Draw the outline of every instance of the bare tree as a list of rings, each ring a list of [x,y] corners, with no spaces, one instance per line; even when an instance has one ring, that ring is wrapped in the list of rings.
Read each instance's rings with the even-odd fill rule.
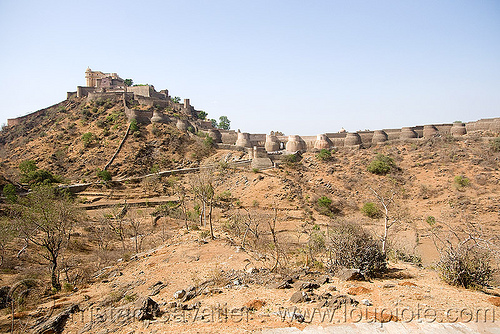
[[[41,253],[42,257],[49,261],[51,274],[51,283],[53,288],[58,291],[62,288],[59,279],[59,272],[58,268],[60,256],[67,246],[75,223],[81,220],[83,216],[74,204],[68,194],[59,192],[51,187],[44,186],[36,188],[16,207],[19,225],[24,236],[32,243],[41,248],[44,252]]]
[[[1,230],[0,237],[0,266],[2,266],[3,265],[6,252],[6,248],[9,243],[14,239],[15,233],[15,229],[11,221],[6,218],[1,218],[0,221],[0,232]]]
[[[213,231],[212,217],[213,207],[215,199],[215,189],[214,185],[215,181],[214,170],[210,169],[205,169],[194,175],[194,176],[191,180],[191,187],[195,197],[199,199],[202,203],[203,207],[202,206],[203,223],[206,227],[206,221],[205,214],[208,206],[208,217],[210,230],[210,234],[213,241],[215,238]]]
[[[381,238],[382,242],[382,251],[385,256],[387,249],[388,231],[396,224],[400,224],[403,220],[404,210],[402,210],[396,202],[395,198],[398,192],[394,189],[387,190],[383,195],[381,190],[377,191],[370,187],[369,188],[373,193],[382,207],[383,209],[382,213],[384,220],[384,229],[383,234]]]

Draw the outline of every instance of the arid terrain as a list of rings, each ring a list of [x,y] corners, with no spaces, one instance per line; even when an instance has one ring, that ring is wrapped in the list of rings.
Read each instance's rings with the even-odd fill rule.
[[[333,148],[327,156],[308,151],[283,160],[274,168],[260,170],[234,163],[249,159],[246,151],[217,149],[204,135],[184,132],[169,124],[141,124],[128,137],[108,170],[111,181],[101,173],[121,142],[129,125],[119,101],[90,102],[75,98],[48,109],[46,114],[23,124],[3,128],[0,134],[0,186],[14,185],[16,202],[4,196],[0,208],[3,227],[1,272],[0,331],[55,333],[247,333],[269,328],[292,327],[303,328],[308,324],[404,321],[453,322],[500,321],[500,285],[498,248],[500,243],[500,152],[496,146],[499,133],[472,132],[457,138],[450,136],[390,142],[362,149]],[[32,160],[38,170],[50,171],[59,186],[85,184],[72,195],[72,205],[81,213],[60,252],[57,273],[62,289],[53,289],[49,262],[42,256],[46,250],[23,235],[22,203],[29,187],[36,190],[35,183],[25,182],[20,164]],[[491,269],[491,281],[466,287],[446,283],[439,268],[441,256],[461,244],[471,245],[469,251],[480,249],[476,261],[487,261]],[[374,245],[384,253],[384,267],[370,271],[338,264],[342,254],[335,253],[342,241],[341,227],[353,225],[364,230],[362,246]],[[370,172],[368,167],[376,159],[386,159],[389,169],[381,173]],[[188,168],[194,170],[168,172]]]

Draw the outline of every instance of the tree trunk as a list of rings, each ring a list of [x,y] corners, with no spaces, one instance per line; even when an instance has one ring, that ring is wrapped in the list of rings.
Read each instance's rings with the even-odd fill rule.
[[[210,202],[209,207],[209,223],[210,227],[211,239],[213,240],[215,239],[213,231],[212,218],[212,209],[213,207],[212,202]]]
[[[61,289],[61,285],[59,281],[59,276],[57,270],[57,259],[55,258],[52,259],[51,270],[51,282],[52,286],[56,291],[60,291]]]

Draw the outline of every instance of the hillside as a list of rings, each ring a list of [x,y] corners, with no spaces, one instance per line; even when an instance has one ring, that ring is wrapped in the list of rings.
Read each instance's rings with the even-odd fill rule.
[[[444,314],[446,309],[491,310],[499,311],[500,279],[497,272],[487,286],[475,289],[452,286],[440,279],[436,264],[449,242],[455,244],[471,236],[481,241],[488,239],[491,246],[493,268],[499,268],[498,247],[500,243],[500,152],[492,147],[493,139],[473,132],[458,138],[448,136],[414,140],[389,142],[363,149],[337,147],[326,160],[318,158],[318,152],[306,152],[284,160],[278,167],[261,171],[227,164],[248,157],[243,150],[216,149],[207,144],[204,137],[182,131],[169,124],[140,125],[127,139],[109,170],[113,178],[111,182],[104,182],[96,175],[115,153],[129,126],[120,101],[92,101],[73,99],[47,109],[45,113],[23,124],[5,128],[0,133],[0,156],[4,183],[20,181],[19,163],[33,159],[38,166],[60,177],[68,184],[95,182],[76,196],[76,203],[86,214],[85,220],[76,226],[65,254],[61,278],[65,289],[51,293],[47,265],[32,244],[18,257],[24,242],[20,237],[6,243],[0,277],[2,286],[12,286],[23,279],[34,278],[45,283],[42,289],[30,291],[16,307],[16,327],[35,330],[71,306],[78,305],[79,310],[67,323],[63,333],[129,333],[180,332],[184,333],[257,332],[264,328],[293,327],[304,328],[308,321],[306,310],[344,305],[363,310],[367,321],[404,321],[405,316],[386,317],[380,310],[431,308],[438,310],[437,321],[454,322]],[[384,203],[392,226],[387,230],[388,270],[380,275],[366,276],[366,280],[348,280],[331,266],[331,248],[337,241],[334,231],[346,221],[364,227],[378,243],[384,236]],[[203,203],[200,190],[209,183],[213,188],[213,227],[215,239],[211,240],[208,220],[201,224]],[[154,312],[152,319],[140,320],[126,312],[140,310],[143,300],[149,296],[156,302],[162,314]],[[381,175],[368,171],[368,165],[378,158],[390,160],[390,169]],[[161,171],[203,166],[199,173],[157,174]],[[235,312],[233,321],[212,317],[213,312],[220,314],[221,305]],[[298,315],[282,321],[280,312],[295,307],[302,308]],[[7,332],[11,319],[7,311],[0,316],[0,327]],[[152,174],[120,183],[117,179]],[[8,212],[9,204],[3,203],[1,208]],[[91,132],[90,140],[84,140],[84,134]],[[340,316],[333,323],[343,322]]]

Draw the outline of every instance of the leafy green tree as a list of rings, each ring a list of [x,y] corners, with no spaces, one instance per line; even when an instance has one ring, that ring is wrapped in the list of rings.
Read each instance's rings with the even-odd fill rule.
[[[62,288],[59,279],[59,260],[61,255],[67,247],[73,228],[77,222],[81,221],[82,215],[67,192],[59,192],[54,188],[47,186],[41,186],[36,188],[14,207],[16,213],[17,223],[24,237],[42,250],[41,256],[50,263],[51,279],[51,285],[57,292]]]
[[[214,128],[218,128],[218,125],[216,120],[214,119],[210,119],[210,121],[212,125]]]
[[[30,184],[31,185],[43,185],[41,184],[48,185],[54,183],[59,182],[57,178],[48,171],[42,169],[38,169],[35,162],[32,160],[27,160],[20,163],[19,167],[21,174],[21,182]]]
[[[197,114],[197,118],[201,120],[205,120],[208,114],[207,112],[203,111],[199,111]]]
[[[218,127],[221,129],[225,130],[229,130],[230,128],[230,121],[227,116],[223,116],[219,117],[219,122]]]
[[[179,103],[181,99],[180,97],[176,96],[172,97],[171,96],[171,101],[175,103]]]
[[[131,79],[125,79],[124,81],[125,85],[129,87],[133,85],[133,80]]]
[[[10,183],[9,183],[5,185],[3,189],[3,194],[6,198],[8,202],[13,203],[17,202],[17,198],[16,189],[14,185]]]

